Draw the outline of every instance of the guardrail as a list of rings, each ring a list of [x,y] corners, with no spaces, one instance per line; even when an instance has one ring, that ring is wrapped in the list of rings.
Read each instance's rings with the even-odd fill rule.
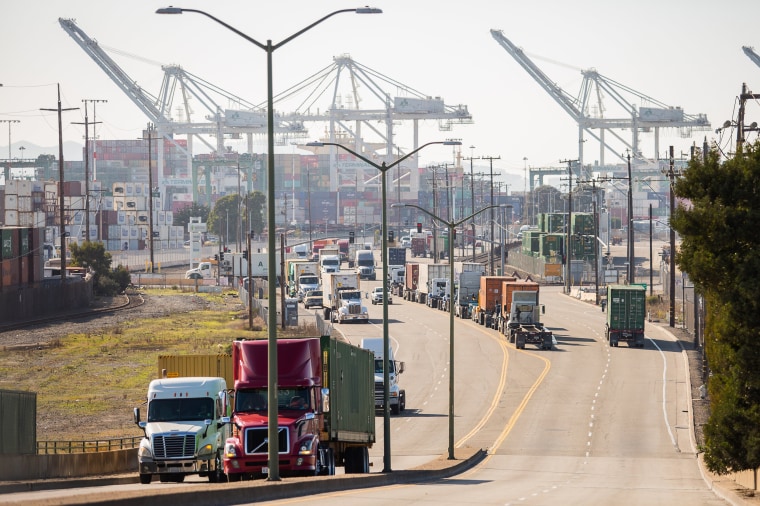
[[[90,453],[112,451],[137,448],[144,436],[135,436],[133,437],[127,437],[90,441],[79,441],[75,440],[67,441],[37,441],[37,455],[60,454],[85,453]]]

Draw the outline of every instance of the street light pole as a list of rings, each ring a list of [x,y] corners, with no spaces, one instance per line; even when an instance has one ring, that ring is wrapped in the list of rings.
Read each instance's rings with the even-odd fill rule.
[[[473,218],[477,215],[487,210],[499,206],[488,206],[456,222],[443,220],[442,218],[419,206],[412,204],[393,204],[392,207],[398,206],[414,208],[429,216],[434,220],[447,226],[449,235],[449,344],[449,408],[448,459],[455,460],[454,449],[454,367],[455,363],[454,358],[454,324],[453,291],[455,280],[454,271],[453,238],[456,227]]]
[[[384,162],[380,165],[357,152],[338,143],[324,142],[310,142],[305,145],[312,147],[333,146],[348,152],[381,172],[382,242],[381,261],[383,265],[382,281],[383,297],[383,349],[387,356],[390,345],[388,323],[388,281],[387,241],[388,237],[387,212],[387,180],[386,175],[387,171],[398,165],[403,161],[430,145],[438,144],[445,145],[461,145],[461,141],[434,141],[422,145],[389,165]],[[390,419],[389,369],[387,361],[383,361],[383,386],[384,436],[384,465],[383,472],[391,472]],[[450,248],[452,243],[450,234],[449,238]]]
[[[157,14],[180,14],[184,12],[198,13],[207,17],[227,28],[266,52],[267,56],[267,125],[268,149],[267,180],[267,216],[268,240],[267,244],[268,262],[268,297],[269,301],[268,316],[268,437],[268,441],[279,441],[278,427],[277,394],[274,388],[277,384],[277,325],[276,310],[277,306],[276,285],[276,257],[274,253],[276,248],[275,237],[276,224],[275,219],[275,196],[274,111],[274,105],[272,57],[275,50],[329,18],[340,13],[353,12],[359,14],[368,14],[383,13],[380,9],[368,7],[336,10],[321,18],[276,44],[269,40],[263,44],[215,17],[201,10],[176,7],[157,9]],[[277,444],[268,444],[269,481],[279,481],[279,460]]]

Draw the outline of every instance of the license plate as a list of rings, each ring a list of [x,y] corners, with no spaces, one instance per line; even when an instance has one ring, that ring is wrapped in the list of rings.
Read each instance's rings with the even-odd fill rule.
[[[268,474],[269,470],[268,467],[262,467],[262,474]]]

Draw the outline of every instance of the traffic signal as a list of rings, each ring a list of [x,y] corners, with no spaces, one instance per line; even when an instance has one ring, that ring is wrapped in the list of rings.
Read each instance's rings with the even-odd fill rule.
[[[388,235],[388,239],[390,242],[394,242],[394,231],[389,231]]]
[[[422,233],[422,223],[420,222],[418,222],[416,226],[417,226],[417,233]]]
[[[219,254],[219,260],[223,261],[224,259],[224,251],[221,251]]]
[[[244,249],[242,253],[243,259],[248,259],[248,250],[246,249]]]
[[[354,242],[354,233],[353,231],[349,231],[349,244],[353,244]]]
[[[219,260],[219,256],[218,254],[214,254],[214,260],[218,262]]]

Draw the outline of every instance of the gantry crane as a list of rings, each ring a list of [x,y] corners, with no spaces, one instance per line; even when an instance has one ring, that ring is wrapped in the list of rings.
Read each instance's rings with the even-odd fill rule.
[[[305,96],[293,113],[277,113],[275,132],[279,138],[304,138],[307,134],[305,122],[329,122],[328,136],[333,143],[349,137],[357,149],[373,157],[392,158],[394,154],[403,155],[402,149],[394,146],[393,122],[411,120],[414,124],[413,150],[418,147],[418,120],[434,119],[439,121],[439,130],[450,130],[453,123],[472,123],[472,118],[465,105],[447,106],[440,97],[430,97],[353,61],[348,55],[334,58],[333,64],[307,79],[274,97],[275,104],[282,105]],[[176,65],[163,65],[164,77],[160,92],[157,97],[145,91],[92,39],[71,20],[60,18],[60,25],[156,126],[157,132],[172,142],[170,133],[188,135],[188,166],[192,157],[192,137],[198,139],[218,154],[224,151],[224,136],[246,134],[248,141],[248,153],[252,154],[252,134],[266,135],[266,103],[253,104],[208,82]],[[364,85],[370,95],[381,102],[373,109],[360,109],[361,98],[358,91]],[[320,113],[316,106],[317,99],[327,93],[331,94],[331,104]],[[362,126],[381,138],[382,142],[369,144],[362,137]],[[335,160],[331,160],[331,190],[336,191],[339,180]],[[184,118],[178,119],[171,116],[176,95],[181,102]],[[416,191],[420,185],[418,171],[410,171],[410,191]],[[199,122],[192,115],[195,103],[204,107],[204,120]],[[383,90],[378,81],[395,88],[397,97]],[[211,145],[200,135],[216,135],[216,146]],[[350,92],[344,95],[341,91],[343,81],[349,81]],[[237,105],[236,109],[224,108],[222,103]],[[377,129],[377,122],[385,122],[385,130]],[[162,153],[160,149],[158,165],[162,167]],[[378,185],[378,177],[369,183]]]
[[[292,102],[303,97],[295,108],[295,112],[283,115],[281,119],[297,123],[324,122],[330,124],[326,136],[330,142],[340,142],[340,138],[349,138],[356,151],[365,153],[371,157],[390,161],[394,156],[403,156],[403,150],[395,145],[393,126],[396,122],[409,121],[413,122],[413,150],[419,147],[419,121],[424,120],[437,120],[439,130],[450,131],[453,124],[469,124],[473,121],[466,105],[447,106],[441,97],[432,97],[399,82],[355,61],[348,55],[333,57],[333,63],[301,82],[274,97],[275,104],[286,100]],[[345,180],[362,180],[361,185],[380,185],[375,169],[364,175],[348,175]],[[331,172],[331,191],[335,191],[340,183],[339,164],[333,159],[330,164]],[[409,171],[409,191],[416,192],[419,188],[419,171]],[[328,108],[321,113],[317,106],[317,100],[325,95],[329,95],[331,102]],[[376,143],[366,142],[363,136],[365,128],[382,140]],[[395,89],[394,96],[383,88]],[[378,122],[384,124],[384,131],[377,127]],[[362,97],[359,90],[366,91],[367,97]],[[417,161],[416,156],[411,162],[413,167]],[[332,157],[336,156],[336,151],[331,150]]]
[[[756,65],[760,66],[760,55],[759,55],[755,52],[753,47],[749,46],[742,46],[743,51]]]
[[[600,142],[600,162],[603,166],[605,150],[609,150],[623,162],[625,156],[620,150],[612,148],[605,140],[605,132],[609,131],[611,135],[629,149],[635,159],[646,160],[641,153],[639,143],[639,132],[654,129],[655,145],[654,153],[659,153],[659,128],[681,128],[690,133],[691,130],[710,130],[710,124],[705,114],[688,115],[679,107],[672,107],[602,75],[593,69],[582,71],[583,81],[578,97],[571,96],[550,79],[516,46],[498,30],[491,30],[492,36],[544,89],[578,124],[579,134],[579,163],[583,167],[583,136],[585,132]],[[602,99],[606,93],[622,108],[624,116],[617,118],[604,118],[605,109]],[[615,130],[630,129],[632,138],[630,142],[625,139]],[[634,97],[647,106],[638,106],[630,102],[625,96]],[[594,117],[589,113],[593,110],[598,111],[598,116]]]

